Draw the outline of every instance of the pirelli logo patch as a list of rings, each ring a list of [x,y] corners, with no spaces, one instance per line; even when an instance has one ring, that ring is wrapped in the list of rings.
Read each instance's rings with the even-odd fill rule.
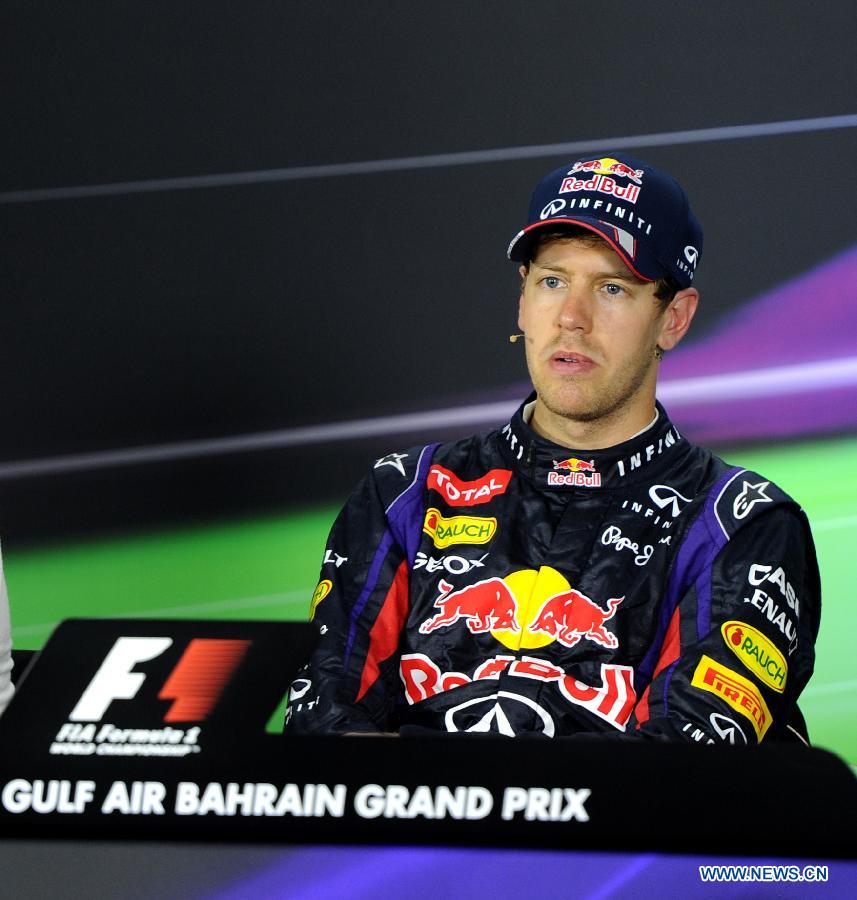
[[[756,686],[748,679],[724,666],[706,655],[703,655],[695,670],[691,683],[693,687],[714,694],[722,699],[734,710],[749,720],[753,726],[758,741],[761,741],[772,722],[770,711]]]
[[[424,522],[423,531],[431,537],[435,547],[442,549],[455,544],[484,544],[490,541],[496,532],[497,526],[497,520],[493,517],[456,516],[444,518],[436,508],[428,508]]]

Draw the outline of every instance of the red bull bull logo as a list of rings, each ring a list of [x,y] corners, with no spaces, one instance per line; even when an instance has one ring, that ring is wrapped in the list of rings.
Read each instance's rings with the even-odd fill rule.
[[[629,179],[638,185],[642,184],[644,170],[630,167],[614,158],[603,158],[594,160],[576,162],[569,171],[569,175],[579,172],[607,175],[613,175]]]
[[[618,637],[604,625],[613,618],[624,597],[608,599],[606,609],[577,590],[572,589],[566,578],[552,567],[544,566],[539,570],[520,570],[501,577],[486,578],[456,591],[444,578],[438,582],[439,595],[434,602],[437,612],[418,626],[420,633],[425,634],[463,622],[472,634],[490,633],[498,641],[512,650],[538,648],[557,641],[569,649],[585,639],[607,649],[616,649],[619,644]]]
[[[559,461],[553,460],[554,471],[548,473],[547,482],[549,486],[597,487],[601,485],[601,476],[596,469],[594,460],[587,461],[574,457]]]
[[[573,457],[565,460],[553,462],[554,469],[563,470],[573,472],[596,472],[594,461],[586,461]]]
[[[520,626],[516,620],[517,604],[508,586],[501,578],[493,577],[454,591],[452,585],[441,578],[439,585],[440,595],[434,604],[439,610],[436,615],[421,624],[419,631],[426,635],[439,628],[451,626],[463,618],[466,622],[468,629],[474,634],[484,633],[497,629],[520,631]]]
[[[607,173],[607,167],[602,159],[596,159],[598,160],[580,161],[575,163],[569,171],[569,175],[578,172],[588,172]]]
[[[569,648],[575,646],[583,637],[605,648],[614,649],[618,646],[618,638],[603,625],[611,618],[625,597],[609,599],[606,610],[578,591],[572,589],[549,598],[544,604],[534,622],[528,626],[530,631],[547,633]]]

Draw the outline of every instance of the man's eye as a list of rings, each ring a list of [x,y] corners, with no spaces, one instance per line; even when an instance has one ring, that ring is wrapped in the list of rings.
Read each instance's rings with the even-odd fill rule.
[[[609,294],[616,296],[621,294],[625,292],[625,289],[620,285],[613,283],[608,283],[604,286],[604,290]]]
[[[543,284],[550,289],[554,289],[558,288],[562,286],[562,281],[558,277],[552,276],[548,276],[543,279]]]

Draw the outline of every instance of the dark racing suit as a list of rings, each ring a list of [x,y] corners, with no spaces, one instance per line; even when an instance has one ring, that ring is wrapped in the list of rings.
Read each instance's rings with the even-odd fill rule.
[[[681,437],[660,406],[657,422],[633,439],[604,451],[571,451],[540,438],[525,424],[522,406],[505,428],[450,444],[413,449],[383,457],[354,492],[333,526],[310,613],[321,634],[311,661],[291,686],[286,733],[395,731],[413,725],[439,730],[560,736],[594,732],[741,744],[786,737],[797,698],[812,673],[821,591],[807,517],[793,500],[760,475],[733,467]]]

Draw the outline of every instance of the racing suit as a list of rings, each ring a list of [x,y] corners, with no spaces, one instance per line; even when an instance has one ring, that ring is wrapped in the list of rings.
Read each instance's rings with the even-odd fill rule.
[[[682,437],[659,404],[654,424],[625,443],[600,451],[572,451],[541,438],[527,424],[531,404],[522,406],[504,428],[453,443],[414,448],[382,457],[351,496],[332,529],[310,615],[321,633],[316,650],[291,687],[286,733],[395,731],[411,725],[443,731],[560,736],[591,733],[739,744],[785,738],[796,700],[811,675],[820,610],[820,584],[812,539],[803,510],[781,490],[758,474],[733,467]]]

